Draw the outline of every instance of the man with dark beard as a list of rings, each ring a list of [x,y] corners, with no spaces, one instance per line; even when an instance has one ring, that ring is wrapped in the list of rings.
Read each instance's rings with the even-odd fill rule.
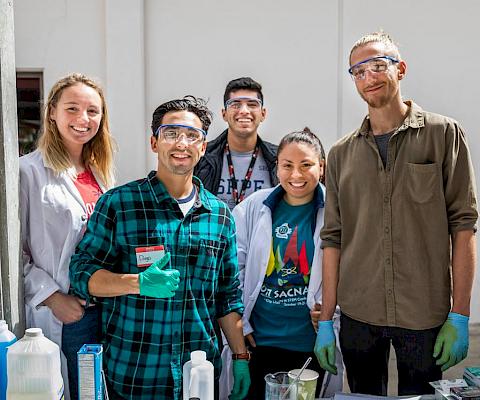
[[[359,129],[337,142],[329,153],[326,181],[327,190],[325,220],[321,235],[323,249],[323,302],[321,312],[311,315],[315,322],[319,319],[315,351],[322,367],[329,371],[333,369],[335,342],[332,325],[332,317],[337,303],[341,310],[340,343],[351,391],[381,396],[387,394],[388,366],[390,343],[395,348],[399,380],[398,395],[407,395],[434,392],[427,382],[441,379],[442,372],[465,358],[468,350],[468,323],[476,253],[475,236],[477,213],[473,169],[463,130],[454,119],[424,111],[412,101],[402,101],[399,83],[406,75],[406,65],[391,37],[382,31],[361,37],[350,52],[350,73],[361,97],[368,104],[368,114]]]

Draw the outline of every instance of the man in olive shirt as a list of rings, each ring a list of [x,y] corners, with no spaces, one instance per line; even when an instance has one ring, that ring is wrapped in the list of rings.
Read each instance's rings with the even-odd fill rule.
[[[337,142],[329,153],[326,182],[327,190],[325,222],[321,235],[324,250],[323,263],[323,302],[315,351],[323,368],[333,370],[334,339],[331,321],[337,302],[341,310],[340,342],[350,387],[353,392],[381,395],[387,395],[388,361],[391,342],[396,352],[399,382],[398,395],[421,394],[433,391],[427,382],[440,379],[443,371],[465,358],[468,350],[468,320],[476,254],[475,233],[477,216],[474,177],[469,153],[462,129],[455,120],[425,111],[411,101],[402,101],[399,82],[405,77],[406,63],[401,58],[397,47],[385,32],[377,32],[363,37],[355,43],[350,54],[350,73],[361,97],[368,104],[368,114],[358,130]]]

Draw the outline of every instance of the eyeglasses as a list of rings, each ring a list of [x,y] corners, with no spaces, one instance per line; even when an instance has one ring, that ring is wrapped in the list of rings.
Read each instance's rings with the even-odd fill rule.
[[[249,111],[257,111],[261,109],[263,104],[261,100],[257,98],[251,97],[237,97],[229,99],[225,103],[225,108],[227,109],[229,108],[235,110],[240,110],[245,104]]]
[[[368,71],[375,73],[385,73],[391,65],[399,63],[399,60],[389,56],[378,56],[360,62],[350,67],[348,71],[351,75],[354,80],[361,80],[365,79],[366,73]]]
[[[179,141],[182,136],[184,136],[186,141],[189,145],[196,143],[202,140],[206,137],[206,132],[201,129],[186,125],[178,124],[161,124],[158,128],[155,134],[157,138],[160,134],[167,143],[175,143]]]

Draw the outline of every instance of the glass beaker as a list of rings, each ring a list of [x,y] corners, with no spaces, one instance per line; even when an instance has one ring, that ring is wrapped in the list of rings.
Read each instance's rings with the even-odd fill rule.
[[[291,384],[289,379],[288,372],[279,372],[272,374],[267,374],[264,379],[266,383],[265,390],[265,400],[296,400],[297,396],[297,383]],[[292,387],[289,389],[290,385]],[[287,394],[288,388],[289,390]]]

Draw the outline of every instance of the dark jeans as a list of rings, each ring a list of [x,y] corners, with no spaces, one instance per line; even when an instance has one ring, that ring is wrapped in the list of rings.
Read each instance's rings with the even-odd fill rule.
[[[69,385],[71,400],[75,400],[78,399],[78,378],[77,353],[84,344],[94,344],[99,343],[98,327],[99,327],[98,321],[99,315],[98,306],[93,306],[85,308],[85,313],[82,319],[76,322],[69,324],[64,324],[62,332],[62,350],[67,360]]]
[[[317,371],[319,375],[317,382],[316,397],[319,396],[325,371],[319,365],[316,357],[313,352],[300,352],[287,350],[279,348],[263,346],[258,346],[254,348],[250,347],[252,353],[249,365],[251,384],[248,396],[248,400],[263,400],[265,397],[265,376],[269,373],[281,372],[282,371],[287,372],[293,369],[298,369],[302,367],[308,357],[312,357],[312,360],[307,368]]]
[[[394,327],[376,326],[354,320],[342,313],[340,328],[340,344],[351,392],[366,394],[387,396],[388,364],[391,343],[394,347],[397,359],[398,381],[398,395],[409,395],[434,393],[434,389],[430,386],[428,382],[442,379],[441,367],[435,365],[433,351],[436,338],[441,327],[423,330],[413,330]]]

